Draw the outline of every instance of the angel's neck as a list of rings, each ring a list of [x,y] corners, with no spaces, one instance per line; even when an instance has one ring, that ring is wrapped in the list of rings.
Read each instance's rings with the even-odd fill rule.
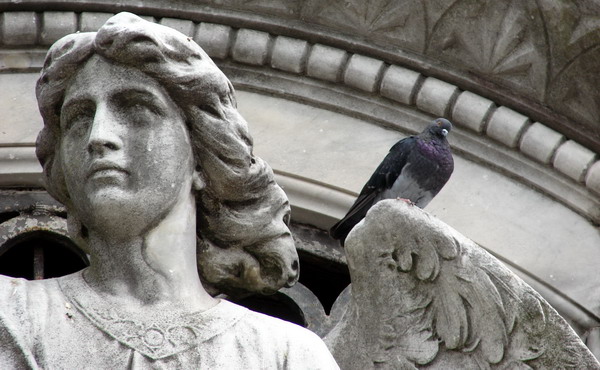
[[[112,240],[109,235],[95,233],[90,230],[89,243],[92,254],[91,265],[84,275],[87,282],[94,290],[110,299],[121,300],[147,306],[171,304],[194,311],[203,310],[213,306],[215,302],[201,285],[197,270],[196,259],[196,239],[195,204],[193,195],[189,194],[178,202],[158,225],[143,235],[132,237],[128,240]]]

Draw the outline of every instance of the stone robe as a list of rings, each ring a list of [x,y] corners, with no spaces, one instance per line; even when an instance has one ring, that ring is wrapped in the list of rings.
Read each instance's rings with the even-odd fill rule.
[[[88,287],[80,272],[60,278],[35,281],[0,276],[0,369],[7,369],[103,369],[313,369],[339,369],[322,340],[315,334],[297,325],[254,312],[224,300],[206,311],[194,313],[157,312],[153,317],[139,319],[140,315],[110,305]]]

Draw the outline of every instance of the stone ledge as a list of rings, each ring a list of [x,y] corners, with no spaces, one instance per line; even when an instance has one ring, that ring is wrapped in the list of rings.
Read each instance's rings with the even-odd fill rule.
[[[16,70],[27,71],[32,69],[39,71],[44,61],[47,51],[46,49],[36,49],[32,48],[27,50],[19,49],[7,50],[7,49],[0,51],[0,72],[8,70]]]
[[[274,170],[276,182],[282,187],[289,199],[292,208],[292,212],[295,222],[309,224],[327,230],[336,222],[343,217],[356,198],[356,195],[335,187],[281,171]]]
[[[35,147],[0,147],[0,186],[5,187],[43,187],[44,183],[42,176],[42,169],[35,155]]]

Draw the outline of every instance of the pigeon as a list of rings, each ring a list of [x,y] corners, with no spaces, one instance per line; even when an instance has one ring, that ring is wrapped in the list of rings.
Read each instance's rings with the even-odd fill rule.
[[[418,135],[404,138],[391,147],[389,152],[364,186],[356,200],[346,215],[330,229],[330,234],[334,239],[338,239],[343,247],[346,237],[353,227],[363,219],[370,208],[380,200],[397,198],[404,199],[421,208],[427,205],[449,180],[454,168],[454,163],[449,144],[446,138],[452,128],[451,122],[443,118],[437,118],[430,123],[426,129]]]

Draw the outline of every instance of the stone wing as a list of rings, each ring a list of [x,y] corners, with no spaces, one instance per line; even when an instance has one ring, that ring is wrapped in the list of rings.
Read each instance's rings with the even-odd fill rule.
[[[486,251],[447,225],[418,208],[399,200],[385,200],[373,207],[363,222],[357,225],[347,237],[346,250],[352,283],[351,298],[344,316],[325,339],[342,369],[406,369],[423,367],[444,368],[488,368],[492,367],[512,369],[547,368],[600,368],[598,363],[575,333],[544,299]]]

